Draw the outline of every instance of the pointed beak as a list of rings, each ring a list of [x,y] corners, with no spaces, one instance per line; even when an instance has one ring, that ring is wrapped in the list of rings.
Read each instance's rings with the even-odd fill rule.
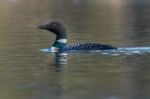
[[[46,25],[40,25],[36,28],[42,29],[46,29]]]

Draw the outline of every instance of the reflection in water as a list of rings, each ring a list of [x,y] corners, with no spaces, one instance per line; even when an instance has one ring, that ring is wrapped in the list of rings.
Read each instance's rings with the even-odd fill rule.
[[[67,64],[67,53],[57,52],[55,54],[55,58],[56,64],[61,64],[59,65],[63,64],[61,65],[66,64]]]
[[[67,53],[57,52],[55,53],[53,54],[55,54],[55,58],[56,66],[57,70],[60,71],[64,70],[66,68],[67,60]]]

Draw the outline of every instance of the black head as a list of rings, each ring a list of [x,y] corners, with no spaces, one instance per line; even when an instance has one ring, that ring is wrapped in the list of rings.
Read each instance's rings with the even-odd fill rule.
[[[39,29],[42,29],[47,30],[54,33],[55,34],[57,35],[55,36],[60,36],[62,38],[66,38],[67,37],[66,33],[66,29],[65,28],[61,23],[57,22],[48,22],[50,23],[38,26]]]

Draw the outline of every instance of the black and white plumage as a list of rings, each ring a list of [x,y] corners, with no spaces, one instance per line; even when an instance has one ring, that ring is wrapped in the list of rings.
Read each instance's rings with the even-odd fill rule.
[[[94,50],[105,50],[116,49],[116,47],[112,47],[111,45],[107,45],[96,43],[82,43],[67,45],[67,35],[66,30],[64,26],[58,22],[50,22],[50,23],[43,25],[38,26],[38,28],[42,29],[47,30],[55,34],[56,35],[56,39],[52,47],[51,48],[51,52],[64,51],[79,50],[87,51]]]
[[[73,44],[65,46],[62,50],[64,51],[73,50],[83,50],[87,51],[92,50],[105,50],[114,49],[116,48],[109,45],[105,45],[97,43],[91,43],[93,42],[89,43],[81,43]]]

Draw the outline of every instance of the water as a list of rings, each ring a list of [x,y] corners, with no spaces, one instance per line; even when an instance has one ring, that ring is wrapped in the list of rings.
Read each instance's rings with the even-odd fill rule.
[[[150,1],[146,0],[60,0],[41,0],[43,1],[35,0],[1,0],[0,3],[0,55],[0,98],[3,99],[78,99],[76,98],[83,99],[150,99],[150,75],[149,71],[150,69],[149,65],[150,53],[146,52],[139,54],[136,49],[135,53],[122,54],[115,53],[109,54],[108,52],[98,53],[91,53],[87,52],[83,53],[76,53],[60,54],[44,53],[39,50],[51,46],[55,38],[53,34],[35,28],[40,24],[46,23],[49,21],[60,21],[66,26],[68,31],[69,43],[93,41],[91,42],[99,42],[105,44],[110,44],[121,48],[136,47],[150,47],[150,27],[150,16],[149,12],[150,6]]]

